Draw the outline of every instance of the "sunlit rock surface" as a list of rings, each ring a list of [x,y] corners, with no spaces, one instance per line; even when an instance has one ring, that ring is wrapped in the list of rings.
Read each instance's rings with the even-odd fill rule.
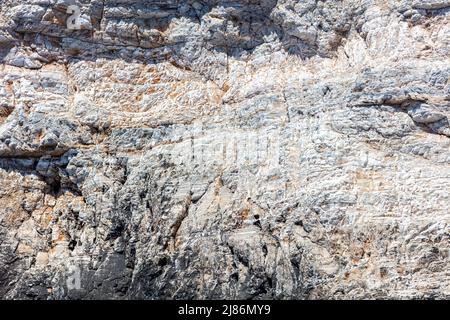
[[[245,1],[0,0],[0,297],[4,299],[199,299],[206,298],[243,299],[450,298],[449,228],[450,216],[450,0]],[[80,9],[77,28],[70,28],[70,4]]]

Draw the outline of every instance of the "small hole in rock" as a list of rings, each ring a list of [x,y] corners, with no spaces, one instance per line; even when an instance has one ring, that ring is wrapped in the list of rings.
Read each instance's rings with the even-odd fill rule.
[[[71,240],[68,245],[69,250],[73,251],[77,243],[77,241],[75,240]]]

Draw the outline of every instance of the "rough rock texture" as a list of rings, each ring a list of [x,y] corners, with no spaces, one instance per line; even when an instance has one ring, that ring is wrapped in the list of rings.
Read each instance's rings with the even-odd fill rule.
[[[51,0],[0,0],[0,297],[4,299],[126,299],[275,298],[279,299],[354,298],[450,298],[449,224],[450,150],[450,0],[345,0],[341,1],[247,0],[165,0],[101,0],[85,1]],[[72,3],[80,7],[79,30],[68,29],[68,8]]]

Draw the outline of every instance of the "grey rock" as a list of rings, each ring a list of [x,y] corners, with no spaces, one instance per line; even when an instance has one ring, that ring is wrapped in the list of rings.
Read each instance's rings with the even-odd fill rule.
[[[419,299],[446,299],[450,297],[449,249],[450,125],[449,1],[295,1],[291,0],[237,1],[118,1],[36,1],[0,0],[0,274],[0,299],[369,299],[380,298]],[[74,4],[80,7],[80,30],[67,29],[67,7]]]

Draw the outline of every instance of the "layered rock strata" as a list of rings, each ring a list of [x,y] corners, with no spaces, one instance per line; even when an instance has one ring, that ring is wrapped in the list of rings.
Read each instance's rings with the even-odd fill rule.
[[[450,0],[344,0],[340,1],[248,0],[161,1],[109,0],[77,1],[57,0],[0,0],[0,297],[4,299],[239,299],[450,298],[449,230],[450,138]]]

